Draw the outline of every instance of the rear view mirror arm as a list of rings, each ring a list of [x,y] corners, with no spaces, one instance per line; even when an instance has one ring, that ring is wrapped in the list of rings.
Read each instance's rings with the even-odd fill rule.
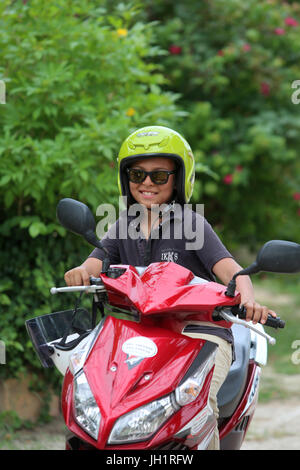
[[[235,296],[236,284],[236,280],[237,276],[242,275],[247,275],[254,274],[260,271],[258,264],[257,265],[256,261],[251,264],[251,265],[244,269],[236,273],[228,284],[227,289],[225,293],[225,295],[229,297],[233,297]]]

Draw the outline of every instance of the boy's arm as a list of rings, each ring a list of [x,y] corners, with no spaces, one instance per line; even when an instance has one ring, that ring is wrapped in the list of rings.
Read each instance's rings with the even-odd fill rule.
[[[276,318],[276,313],[265,306],[261,306],[259,303],[255,302],[255,297],[252,283],[249,276],[242,275],[237,277],[236,282],[236,289],[241,293],[241,304],[245,306],[246,310],[246,321],[252,321],[255,325],[258,321],[263,324],[265,323],[269,314]],[[231,258],[223,258],[214,265],[212,269],[213,273],[227,286],[235,273],[243,269],[242,267]]]

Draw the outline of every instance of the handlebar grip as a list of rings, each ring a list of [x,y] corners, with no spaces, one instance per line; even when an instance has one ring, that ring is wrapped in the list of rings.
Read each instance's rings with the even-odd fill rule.
[[[263,325],[275,328],[284,328],[285,326],[285,321],[281,320],[280,317],[275,317],[275,318],[270,315],[269,314],[266,323]]]
[[[264,326],[268,326],[276,329],[279,328],[284,328],[285,326],[285,321],[281,320],[280,317],[273,317],[273,316],[269,314]],[[234,306],[232,309],[232,313],[242,319],[246,319],[246,309],[243,305],[241,306]]]

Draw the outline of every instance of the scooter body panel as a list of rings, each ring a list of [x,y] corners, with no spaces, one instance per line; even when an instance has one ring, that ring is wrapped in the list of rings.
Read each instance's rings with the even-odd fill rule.
[[[101,405],[105,415],[119,415],[147,402],[168,393],[174,390],[203,345],[205,341],[197,340],[192,340],[176,333],[155,327],[144,327],[140,324],[108,317],[101,332],[93,348],[93,352],[88,358],[84,367],[85,372],[90,384],[96,392],[96,401],[101,398]]]
[[[73,376],[69,370],[65,377],[62,395],[63,414],[68,427],[73,433],[93,446],[100,449],[151,449],[156,448],[168,440],[173,439],[190,449],[199,443],[203,432],[212,430],[216,424],[208,411],[202,417],[203,430],[199,425],[200,419],[199,413],[207,406],[208,395],[213,369],[208,373],[200,395],[194,402],[179,409],[155,434],[151,439],[145,442],[133,443],[112,446],[107,444],[111,430],[117,419],[133,410],[158,398],[172,394],[208,342],[200,339],[194,339],[154,326],[145,328],[142,324],[121,320],[111,317],[107,317],[100,335],[95,343],[83,369],[101,413],[101,421],[98,442],[85,434],[76,422],[74,415],[72,403],[73,399]],[[211,342],[211,351],[215,351],[215,345]],[[194,424],[187,426],[196,417]],[[194,430],[192,435],[190,428]]]
[[[231,417],[222,424],[219,429],[220,443],[221,450],[239,450],[244,440],[246,433],[254,415],[255,410],[258,398],[259,384],[261,369],[259,365],[252,361],[249,362],[247,383],[241,400]]]
[[[120,308],[132,309],[141,313],[144,319],[151,316],[167,316],[182,321],[188,320],[213,321],[212,315],[216,306],[231,306],[239,304],[240,296],[238,292],[232,298],[225,295],[226,287],[214,282],[196,284],[192,283],[194,276],[191,271],[180,265],[170,262],[157,262],[149,265],[141,276],[133,266],[121,265],[120,268],[124,268],[124,273],[116,279],[110,278],[105,274],[101,274],[101,278],[107,291],[110,305]],[[218,325],[225,328],[230,328],[232,324],[221,320]]]

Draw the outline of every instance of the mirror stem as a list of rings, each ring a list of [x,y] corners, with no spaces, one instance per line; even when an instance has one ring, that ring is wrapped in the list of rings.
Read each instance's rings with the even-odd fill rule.
[[[237,276],[242,275],[247,275],[256,273],[260,271],[259,267],[255,261],[251,265],[244,269],[236,273],[228,284],[227,289],[225,293],[225,295],[229,297],[233,297],[235,296],[236,284],[236,280]]]
[[[103,261],[102,268],[102,273],[107,273],[108,270],[110,265],[110,261],[109,254],[108,250],[104,247],[103,247],[101,243],[98,239],[93,231],[88,231],[85,236],[85,239],[90,243],[96,247],[104,251],[105,253],[105,257]]]
[[[102,266],[102,270],[101,272],[105,274],[107,273],[110,266],[110,259],[109,259],[107,250],[105,250],[102,246],[102,249],[106,252],[106,256],[103,261]]]
[[[230,281],[227,286],[227,290],[225,291],[225,295],[228,297],[234,297],[235,295],[236,285],[236,281],[235,279],[239,273],[233,276],[233,277]]]

